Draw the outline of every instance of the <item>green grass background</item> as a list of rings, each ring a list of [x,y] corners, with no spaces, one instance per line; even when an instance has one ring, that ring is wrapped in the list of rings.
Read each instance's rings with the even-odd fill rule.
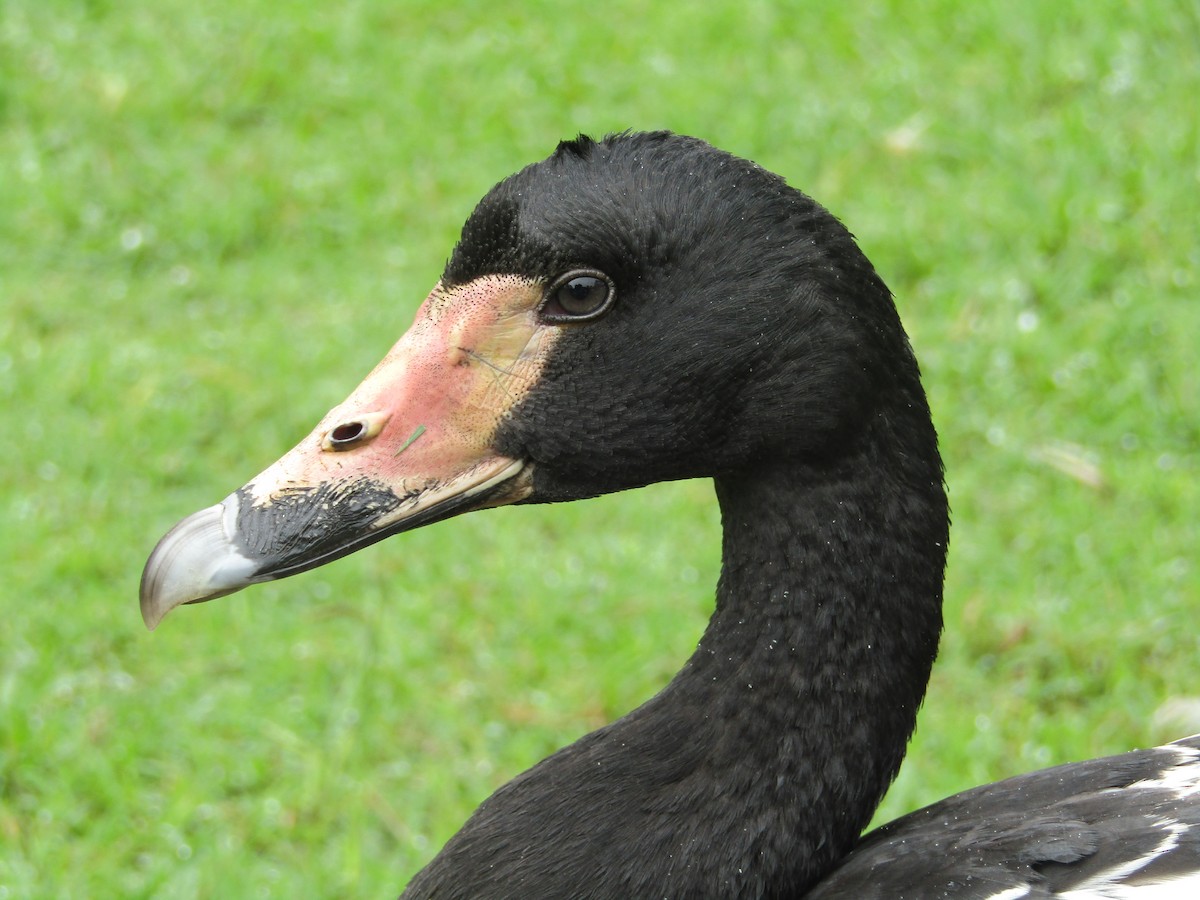
[[[577,133],[664,127],[697,135],[783,174],[843,217],[892,287],[921,358],[944,448],[955,515],[943,649],[906,766],[880,814],[884,819],[985,780],[1199,731],[1200,337],[1200,13],[1195,2],[905,2],[535,3],[7,0],[0,6],[0,661],[0,897],[392,896],[493,788],[562,744],[628,710],[659,688],[690,653],[710,609],[720,535],[709,484],[669,485],[572,506],[489,511],[392,540],[321,570],[175,614],[150,636],[135,604],[140,567],[157,538],[181,516],[218,500],[280,455],[351,389],[410,322],[476,199],[495,181]]]

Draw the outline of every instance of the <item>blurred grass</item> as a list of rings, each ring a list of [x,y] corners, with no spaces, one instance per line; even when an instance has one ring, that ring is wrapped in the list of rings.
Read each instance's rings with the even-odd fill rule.
[[[710,608],[720,536],[708,485],[671,485],[572,506],[487,512],[408,535],[316,572],[177,614],[152,636],[143,632],[134,600],[141,566],[154,541],[180,516],[218,499],[279,455],[350,389],[408,324],[476,199],[494,182],[577,132],[664,127],[698,135],[782,173],[843,217],[893,288],[918,350],[943,439],[955,516],[943,651],[907,765],[880,813],[885,819],[964,787],[1047,764],[1160,741],[1197,729],[1200,506],[1199,124],[1200,16],[1194,3],[726,3],[679,10],[675,4],[486,3],[107,2],[7,0],[0,10],[0,411],[8,448],[0,479],[0,896],[372,896],[396,891],[491,789],[563,743],[631,708],[663,684],[692,648]]]

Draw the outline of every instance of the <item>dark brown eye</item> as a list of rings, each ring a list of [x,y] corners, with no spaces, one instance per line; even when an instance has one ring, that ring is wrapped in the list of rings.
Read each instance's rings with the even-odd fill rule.
[[[574,271],[566,274],[553,283],[547,292],[541,309],[542,317],[551,322],[583,321],[595,318],[607,310],[614,296],[612,284],[605,275],[596,271]]]

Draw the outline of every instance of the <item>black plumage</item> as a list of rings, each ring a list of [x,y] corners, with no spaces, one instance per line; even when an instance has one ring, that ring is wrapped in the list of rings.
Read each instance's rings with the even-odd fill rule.
[[[757,166],[681,136],[650,134],[563,143],[555,155],[496,186],[469,219],[443,279],[454,284],[499,271],[545,278],[584,265],[611,275],[620,300],[609,315],[566,336],[545,376],[500,430],[498,446],[509,455],[535,461],[535,500],[567,500],[671,478],[714,477],[725,533],[715,615],[693,656],[668,688],[634,712],[554,755],[492,795],[410,886],[405,896],[520,897],[797,897],[842,863],[813,897],[988,897],[1029,884],[1030,896],[1049,896],[1162,846],[1161,819],[1195,828],[1200,800],[1169,789],[1118,791],[1178,763],[1195,791],[1198,742],[1038,773],[970,791],[876,831],[849,854],[902,759],[937,647],[948,517],[936,441],[916,364],[887,289],[842,225],[815,202]],[[1194,836],[1162,855],[1191,870],[1200,864]]]
[[[671,479],[713,478],[723,521],[722,565],[713,616],[694,654],[665,689],[634,711],[554,754],[494,793],[409,885],[404,897],[471,898],[860,898],[1200,897],[1200,736],[1160,748],[1038,772],[968,791],[859,838],[902,761],[938,648],[949,516],[936,435],[914,356],[887,287],[837,218],[777,176],[695,139],[655,132],[576,140],[496,186],[470,215],[441,279],[411,329],[379,368],[294,451],[225,501],[185,519],[155,549],[142,580],[142,613],[151,628],[170,610],[323,563],[394,533],[484,506],[576,499]],[[550,306],[563,283],[582,273],[581,316]]]

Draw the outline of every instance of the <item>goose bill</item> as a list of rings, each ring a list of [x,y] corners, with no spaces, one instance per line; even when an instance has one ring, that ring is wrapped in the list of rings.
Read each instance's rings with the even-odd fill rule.
[[[496,428],[538,379],[558,332],[538,321],[541,284],[513,276],[488,276],[460,286],[435,288],[418,312],[415,323],[357,389],[289,453],[223,501],[185,518],[156,545],[143,572],[140,594],[142,617],[151,631],[174,607],[214,599],[255,583],[281,578],[327,563],[388,536],[471,510],[517,502],[531,495],[531,466],[491,449]]]

